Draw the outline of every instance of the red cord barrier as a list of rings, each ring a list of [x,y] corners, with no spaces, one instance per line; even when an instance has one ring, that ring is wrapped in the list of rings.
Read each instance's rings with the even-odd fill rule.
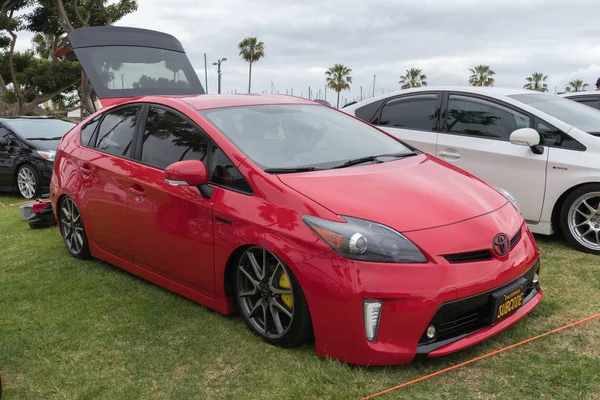
[[[566,325],[536,336],[517,343],[500,349],[484,355],[439,371],[433,373],[404,383],[365,397],[362,400],[370,399],[413,384],[427,379],[472,363],[488,357],[492,356],[519,346],[533,341],[543,337],[563,330],[592,320],[600,317],[600,313],[595,315],[594,315],[572,323]]]

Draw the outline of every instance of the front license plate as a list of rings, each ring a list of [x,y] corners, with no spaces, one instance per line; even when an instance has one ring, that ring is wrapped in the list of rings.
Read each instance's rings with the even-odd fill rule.
[[[492,295],[494,307],[493,323],[497,323],[509,315],[513,313],[522,306],[525,295],[525,291],[527,282],[524,279],[522,282],[518,282],[514,285]]]

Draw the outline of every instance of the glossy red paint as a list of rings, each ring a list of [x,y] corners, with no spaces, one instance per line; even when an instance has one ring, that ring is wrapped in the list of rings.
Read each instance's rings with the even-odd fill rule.
[[[298,280],[306,296],[313,324],[317,354],[356,364],[382,365],[411,362],[417,354],[419,340],[440,305],[502,286],[524,274],[540,258],[536,244],[518,212],[504,197],[476,178],[426,154],[386,163],[278,176],[266,173],[254,164],[216,129],[197,113],[197,109],[252,104],[313,103],[288,96],[204,96],[195,97],[143,97],[131,101],[161,104],[176,109],[201,127],[228,156],[253,189],[253,194],[244,194],[213,185],[210,198],[202,196],[196,187],[170,185],[165,180],[165,172],[132,160],[108,155],[79,145],[80,128],[74,129],[64,137],[57,152],[51,187],[51,199],[55,211],[61,196],[70,196],[79,207],[89,239],[92,255],[224,314],[236,312],[231,292],[230,262],[246,245],[264,246],[287,264]],[[396,264],[363,262],[347,259],[335,252],[302,221],[303,214],[338,221],[344,215],[373,220],[398,230],[419,247],[429,260],[426,264]],[[504,320],[430,352],[429,357],[456,351],[480,341],[510,326],[537,305],[541,297],[541,290],[522,309]],[[493,237],[502,231],[511,238],[521,231],[521,236],[508,255],[470,263],[450,264],[443,255],[491,248]],[[376,341],[370,342],[365,338],[362,304],[364,299],[381,299],[383,304]],[[169,176],[181,178],[191,163],[187,163]]]
[[[208,174],[206,166],[201,160],[184,160],[170,165],[166,168],[164,173],[165,179],[175,181],[185,182],[190,186],[196,186],[208,183]]]

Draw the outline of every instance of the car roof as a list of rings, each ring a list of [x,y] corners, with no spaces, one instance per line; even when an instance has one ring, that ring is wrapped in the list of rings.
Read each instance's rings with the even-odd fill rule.
[[[4,120],[5,119],[62,119],[52,116],[0,116],[0,119]]]
[[[292,104],[300,104],[319,105],[311,100],[288,95],[264,94],[238,94],[228,95],[218,94],[214,95],[206,94],[193,96],[172,97],[198,110],[229,107],[265,105]],[[150,102],[150,99],[145,100]]]
[[[499,87],[482,87],[468,86],[464,86],[429,86],[407,89],[403,89],[382,94],[356,103],[344,108],[349,110],[358,108],[369,103],[395,96],[406,94],[423,92],[438,91],[450,91],[467,93],[480,94],[493,97],[501,97],[519,94],[541,93],[529,90]]]
[[[581,92],[569,92],[563,93],[559,96],[566,97],[571,97],[590,96],[600,96],[600,91],[583,91]]]

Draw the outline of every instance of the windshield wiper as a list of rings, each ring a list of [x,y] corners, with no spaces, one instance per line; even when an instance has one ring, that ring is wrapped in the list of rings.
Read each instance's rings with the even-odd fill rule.
[[[287,173],[304,172],[308,172],[312,171],[323,170],[322,168],[318,168],[313,166],[303,166],[305,167],[301,167],[279,168],[268,168],[264,170],[265,172],[275,174],[283,174]]]
[[[28,140],[59,140],[63,137],[60,136],[59,137],[45,138],[41,137],[35,138],[25,138]]]
[[[418,153],[412,152],[408,153],[399,153],[383,154],[372,156],[363,157],[349,160],[339,165],[332,167],[332,169],[343,168],[364,163],[366,162],[375,161],[379,158],[391,157],[396,158],[401,158],[414,155]]]

